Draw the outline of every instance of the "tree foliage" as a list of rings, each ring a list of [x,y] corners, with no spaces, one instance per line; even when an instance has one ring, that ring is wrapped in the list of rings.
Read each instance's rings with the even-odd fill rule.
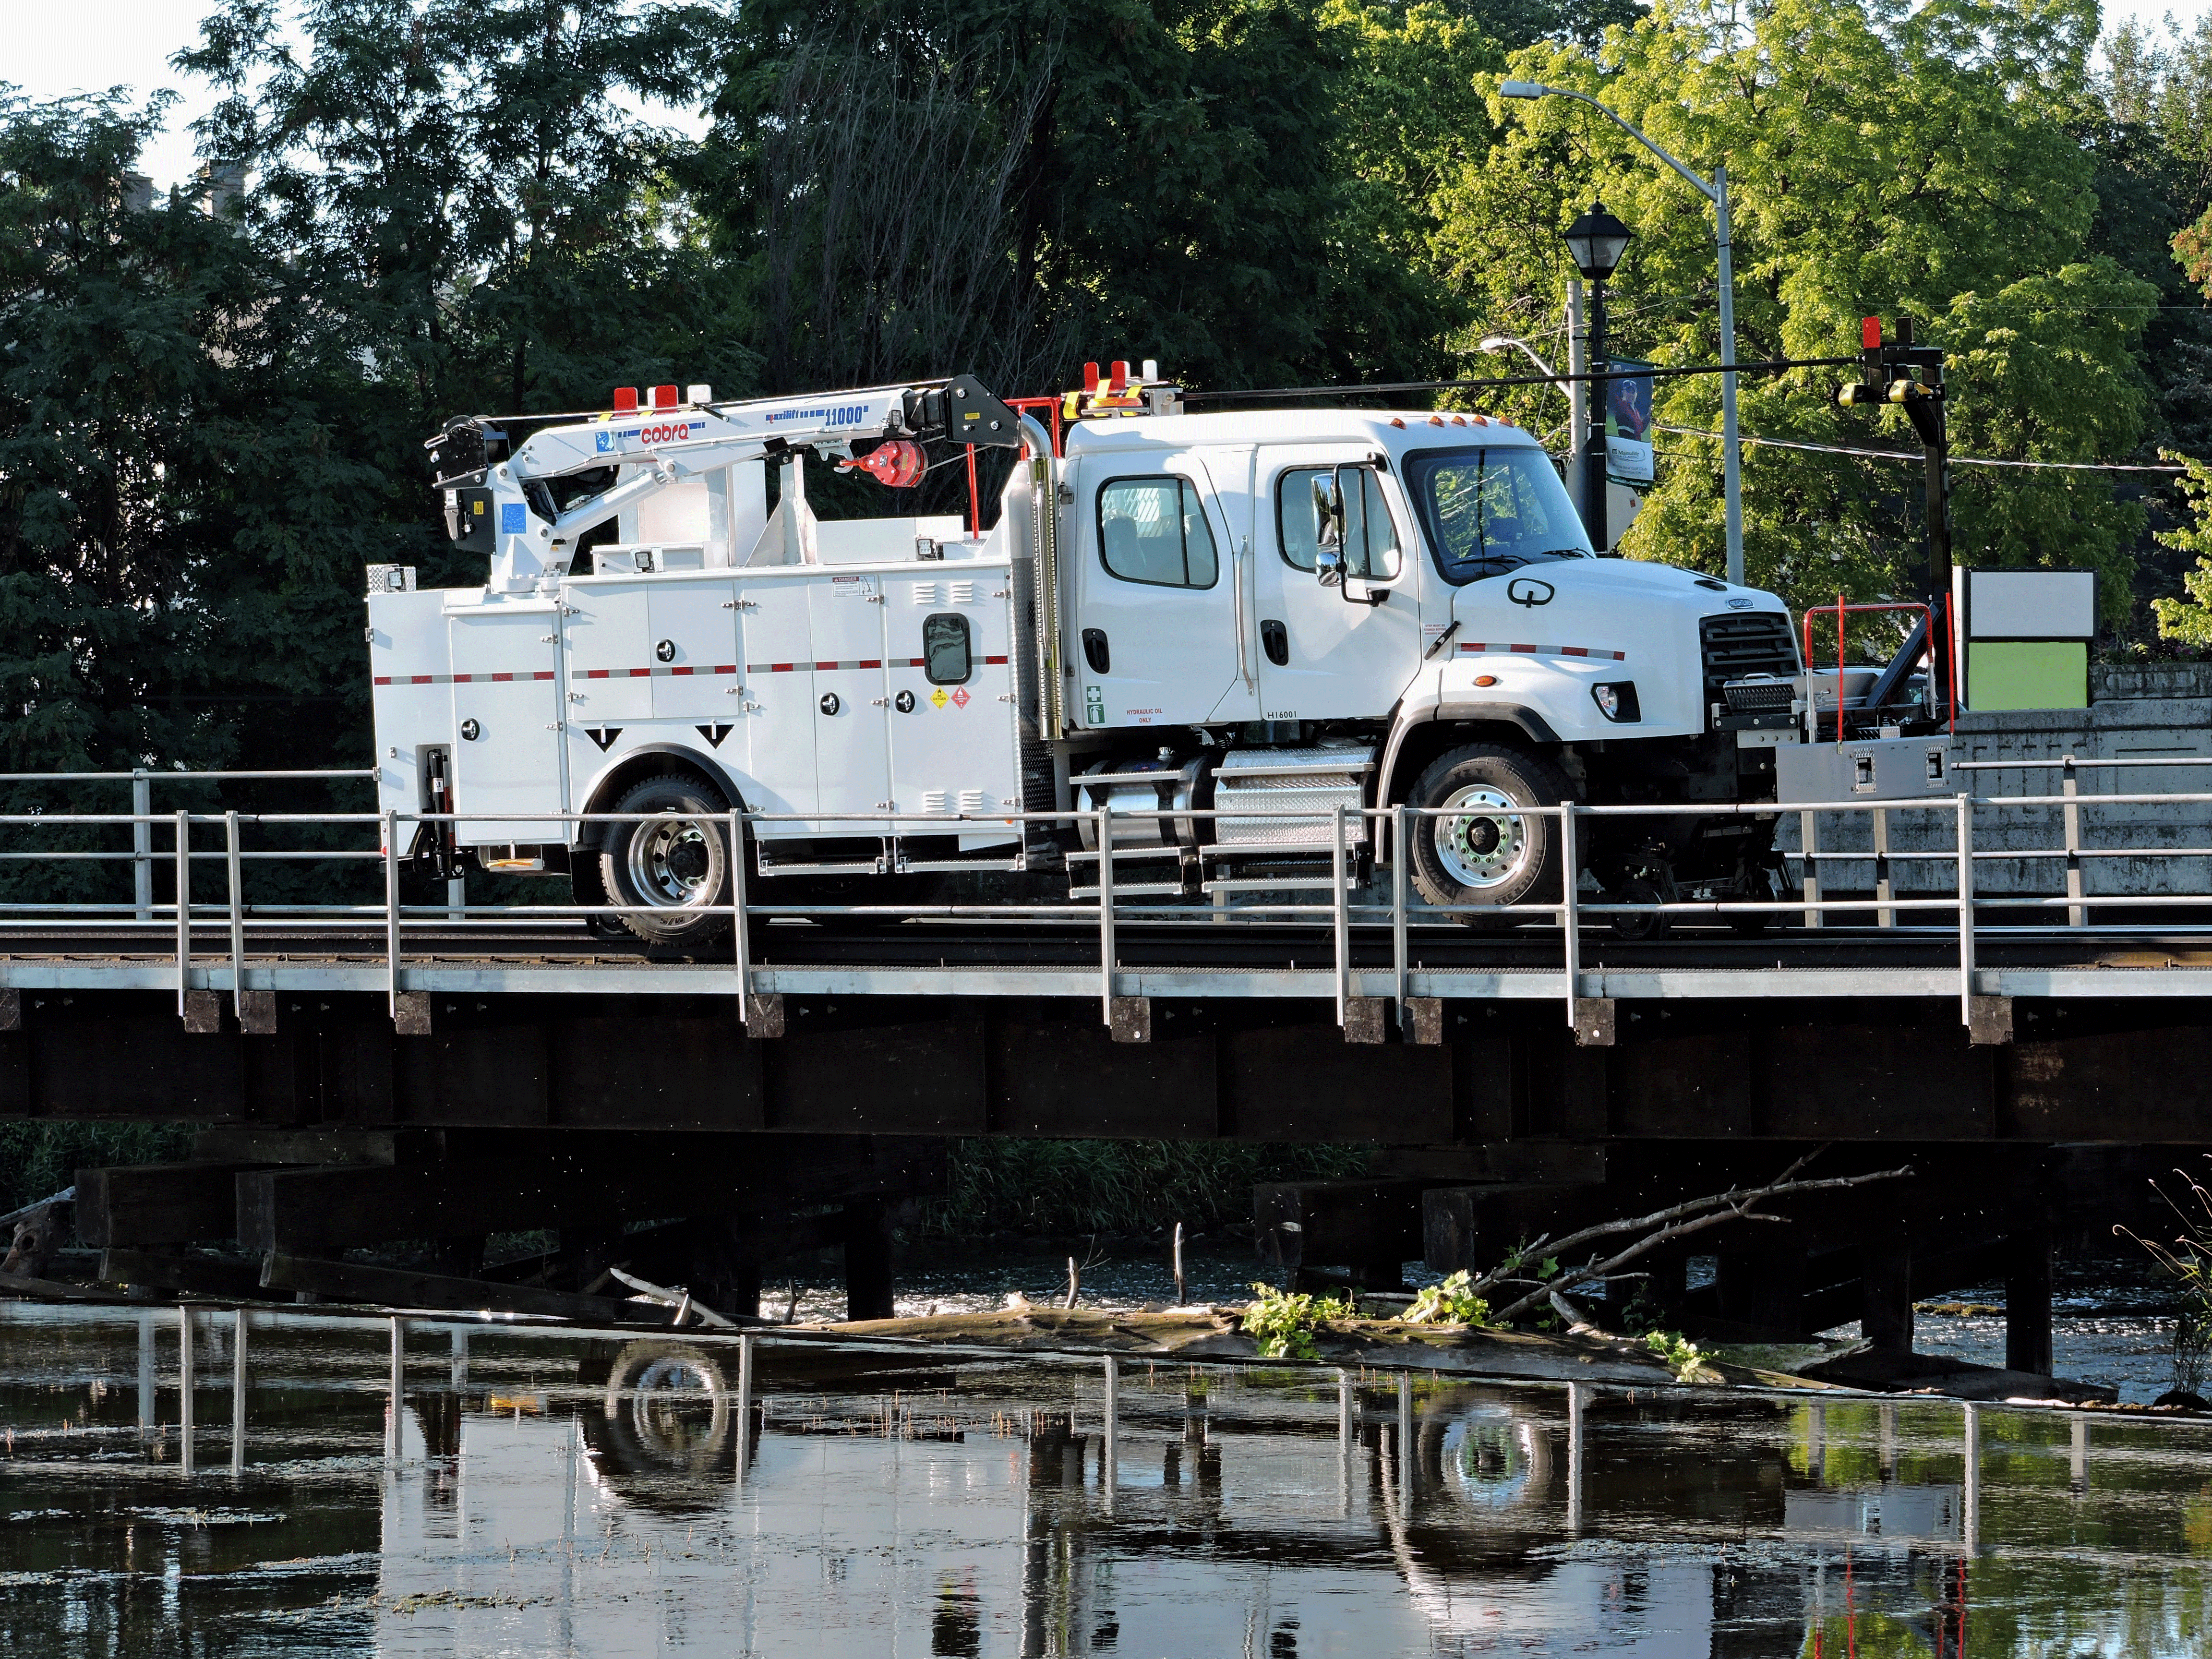
[[[1558,341],[1565,222],[1599,191],[1638,235],[1613,295],[1616,345],[1672,362],[1714,361],[1712,219],[1702,198],[1586,107],[1497,100],[1506,69],[1599,94],[1696,167],[1731,168],[1742,356],[1849,351],[1859,315],[1909,313],[1952,354],[1956,447],[2015,459],[2111,460],[2212,439],[2212,337],[2194,298],[2212,240],[2212,34],[2118,33],[2094,76],[2092,0],[213,0],[180,70],[219,88],[201,149],[246,190],[216,213],[183,194],[144,205],[131,184],[137,151],[169,106],[126,96],[0,104],[0,733],[13,769],[358,763],[368,732],[356,608],[363,563],[410,562],[434,585],[476,575],[447,549],[422,472],[421,440],[455,412],[537,413],[598,405],[610,386],[702,380],[738,393],[974,369],[1014,392],[1062,386],[1085,357],[1153,356],[1190,384],[1216,389],[1468,374],[1491,331]],[[1752,576],[1796,599],[1906,588],[1919,546],[1917,469],[1754,447],[1744,467]],[[2151,553],[2150,596],[2183,600],[2175,509],[2094,473],[1960,471],[1957,545],[1968,562],[2094,564],[2110,617],[2127,616],[2130,563]],[[1689,378],[1662,394],[1664,468],[1629,550],[1711,568],[1721,560],[1715,385]],[[1747,380],[1742,424],[1762,436],[1903,445],[1901,426],[1833,408],[1832,372]],[[1525,387],[1482,402],[1555,432],[1559,392]]]
[[[1728,165],[1733,213],[1738,359],[1841,357],[1856,350],[1861,316],[1906,314],[1949,353],[1953,447],[1966,454],[2072,461],[2124,458],[2136,447],[2143,419],[2143,379],[2131,353],[2155,292],[2087,244],[2095,206],[2090,163],[2068,124],[2084,98],[2097,13],[2087,1],[2029,9],[1998,0],[1943,0],[1909,11],[1870,0],[1771,0],[1749,6],[1665,0],[1635,28],[1612,32],[1599,52],[1546,42],[1515,56],[1516,73],[1598,96],[1694,167]],[[1484,324],[1510,334],[1547,327],[1571,272],[1559,230],[1596,194],[1637,233],[1614,286],[1614,350],[1674,363],[1717,362],[1714,221],[1704,197],[1594,111],[1562,98],[1493,109],[1501,137],[1452,182],[1441,246],[1452,278],[1474,292]],[[1917,469],[1789,450],[1747,448],[1743,463],[1748,576],[1800,603],[1843,591],[1861,599],[1918,589]],[[1962,563],[2095,565],[2109,615],[2127,614],[2131,544],[2141,515],[2096,474],[1960,471],[1956,481],[1956,545]],[[1714,377],[1661,381],[1662,476],[1624,544],[1630,554],[1719,570],[1723,541],[1717,444],[1720,397]],[[1869,420],[1836,410],[1833,394],[1846,369],[1741,377],[1741,429],[1772,438],[1917,448],[1899,414]]]

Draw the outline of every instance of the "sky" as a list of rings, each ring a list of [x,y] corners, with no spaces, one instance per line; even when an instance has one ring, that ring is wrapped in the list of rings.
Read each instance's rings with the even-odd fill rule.
[[[148,149],[141,166],[160,188],[188,181],[197,164],[189,123],[215,101],[210,88],[172,71],[166,59],[197,38],[197,24],[212,8],[206,0],[70,0],[64,5],[46,0],[0,0],[0,15],[6,16],[5,53],[0,55],[0,82],[11,82],[29,98],[44,99],[126,84],[141,96],[158,88],[172,87],[182,94],[167,131]],[[2212,9],[2212,0],[2106,0],[2106,21],[2108,30],[2130,16],[2154,27],[2167,15],[2187,27]]]

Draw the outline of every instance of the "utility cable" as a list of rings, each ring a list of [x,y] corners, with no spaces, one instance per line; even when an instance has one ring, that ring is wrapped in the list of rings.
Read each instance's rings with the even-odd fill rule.
[[[2185,469],[2179,465],[2048,462],[1953,455],[1947,458],[1952,465],[2033,470],[2056,470],[2110,472],[2182,473]],[[1737,440],[1743,444],[1852,456],[1856,458],[1920,464],[1924,461],[1924,454],[1905,451],[1759,437],[1740,433]],[[1720,441],[1724,434],[1705,429],[1654,422],[1651,430]]]

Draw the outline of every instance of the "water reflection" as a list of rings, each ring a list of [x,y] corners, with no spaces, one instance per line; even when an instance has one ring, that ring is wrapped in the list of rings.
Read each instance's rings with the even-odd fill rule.
[[[179,1311],[15,1309],[0,1315],[0,1417],[9,1434],[0,1522],[0,1642],[35,1655],[369,1651],[394,1655],[685,1652],[851,1655],[1353,1654],[1930,1655],[1981,1654],[2184,1654],[2203,1650],[2212,1522],[2203,1429],[1916,1401],[1814,1402],[1482,1387],[1417,1376],[1051,1361],[1018,1363],[664,1338],[603,1341],[433,1323],[402,1329],[396,1412],[387,1324],[273,1312],[202,1314],[190,1328],[199,1455],[185,1473],[185,1324]],[[246,1436],[222,1419],[245,1376]]]

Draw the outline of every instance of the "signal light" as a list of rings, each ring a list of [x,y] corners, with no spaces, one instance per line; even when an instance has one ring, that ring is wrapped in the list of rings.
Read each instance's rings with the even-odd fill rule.
[[[1087,393],[1097,393],[1100,385],[1100,366],[1095,362],[1086,362],[1084,366],[1084,391]]]
[[[1863,347],[1869,350],[1880,349],[1883,343],[1882,332],[1882,319],[1877,316],[1863,318],[1862,327]]]
[[[640,401],[638,389],[632,387],[618,387],[614,389],[612,395],[612,412],[618,414],[629,414],[637,412]]]
[[[672,410],[678,406],[679,388],[672,384],[652,387],[653,406],[657,410]]]
[[[1111,368],[1110,391],[1119,393],[1127,390],[1129,380],[1128,365],[1127,360],[1114,360]]]

